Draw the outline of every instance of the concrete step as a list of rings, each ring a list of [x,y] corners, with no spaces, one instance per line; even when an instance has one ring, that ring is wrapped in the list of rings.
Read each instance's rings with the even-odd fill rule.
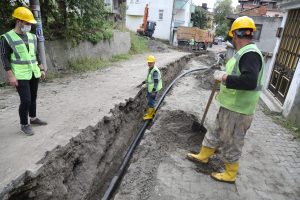
[[[271,111],[277,113],[282,113],[283,109],[282,110],[282,106],[271,93],[271,92],[265,89],[262,90],[264,91],[262,91],[260,96],[261,100],[265,103],[270,110]]]

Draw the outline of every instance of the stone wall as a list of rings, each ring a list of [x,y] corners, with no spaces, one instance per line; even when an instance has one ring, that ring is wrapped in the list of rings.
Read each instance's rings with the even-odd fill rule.
[[[115,55],[122,54],[126,54],[130,49],[131,45],[129,32],[114,32],[113,38],[108,41],[103,41],[95,45],[89,42],[83,42],[75,47],[72,44],[72,43],[65,40],[47,41],[45,43],[48,72],[56,72],[64,70],[68,67],[68,61],[74,59],[82,57],[92,57],[99,58],[108,59]],[[5,72],[2,66],[0,66],[0,83],[5,81]]]

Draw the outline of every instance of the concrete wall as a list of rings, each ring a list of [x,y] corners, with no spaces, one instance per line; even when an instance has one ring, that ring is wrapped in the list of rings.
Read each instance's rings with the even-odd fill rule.
[[[130,34],[127,32],[114,32],[113,38],[109,41],[103,41],[95,45],[89,42],[84,42],[75,47],[73,47],[71,43],[64,40],[50,41],[46,41],[45,45],[46,49],[46,55],[48,70],[50,72],[55,72],[66,69],[68,65],[68,61],[74,59],[82,57],[94,57],[108,59],[115,55],[128,53],[130,49],[131,45],[130,38]],[[4,77],[6,75],[2,66],[0,66],[0,83],[5,81]]]
[[[64,41],[54,41],[46,43],[47,55],[47,61],[48,67],[50,71],[55,71],[65,69],[69,60],[75,59],[81,57],[95,57],[99,58],[108,59],[114,55],[128,53],[130,46],[130,34],[127,32],[114,32],[113,38],[109,41],[103,41],[95,45],[89,42],[84,42],[80,44],[74,48],[71,43]]]
[[[276,42],[276,34],[277,28],[279,28],[281,24],[282,20],[282,18],[268,17],[264,17],[258,16],[260,17],[252,17],[255,22],[255,24],[262,24],[262,28],[260,37],[258,41],[255,41],[255,42],[260,50],[264,52],[273,53]]]
[[[300,129],[300,62],[298,59],[298,62],[297,67],[292,80],[291,85],[288,92],[286,99],[283,106],[283,115],[291,121],[295,123]]]

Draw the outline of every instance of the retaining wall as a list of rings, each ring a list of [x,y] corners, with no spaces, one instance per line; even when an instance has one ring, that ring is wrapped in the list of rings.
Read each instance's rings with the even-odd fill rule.
[[[75,47],[72,44],[72,43],[65,40],[47,41],[45,43],[46,55],[46,59],[48,70],[48,72],[58,72],[67,69],[68,65],[68,61],[74,59],[81,57],[95,57],[99,58],[108,59],[115,55],[122,54],[126,54],[130,49],[131,45],[130,36],[129,32],[119,32],[115,31],[111,40],[107,41],[102,41],[95,45],[89,42],[83,42]],[[0,83],[5,81],[6,72],[4,71],[3,66],[0,66]]]

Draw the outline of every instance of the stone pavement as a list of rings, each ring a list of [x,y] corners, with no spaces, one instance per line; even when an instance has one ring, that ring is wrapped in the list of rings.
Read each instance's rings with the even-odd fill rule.
[[[274,123],[270,117],[265,115],[262,111],[263,110],[262,106],[259,106],[255,115],[254,121],[250,130],[247,134],[246,141],[241,162],[241,167],[240,174],[237,184],[237,188],[239,192],[244,193],[250,197],[260,196],[263,199],[300,199],[300,142],[294,138],[288,130]]]

